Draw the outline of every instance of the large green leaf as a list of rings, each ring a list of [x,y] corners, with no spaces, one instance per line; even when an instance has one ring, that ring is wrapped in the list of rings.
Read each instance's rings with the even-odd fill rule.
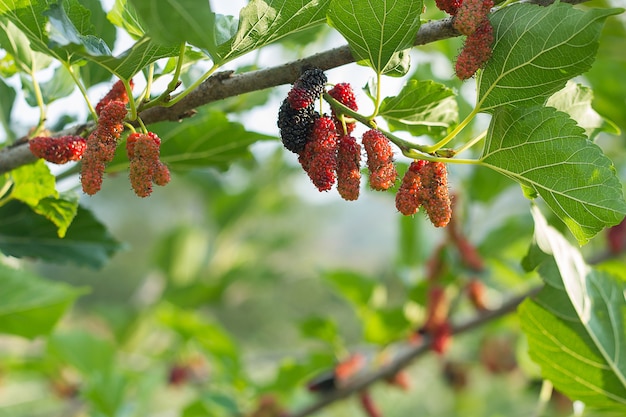
[[[592,107],[593,91],[588,87],[568,81],[566,87],[553,95],[547,100],[546,105],[569,114],[570,117],[575,120],[580,127],[584,128],[587,136],[592,138],[598,132],[603,131],[615,134],[619,134],[619,128],[612,123],[602,118]]]
[[[626,208],[621,183],[617,178],[611,161],[603,154],[601,149],[586,138],[582,129],[566,114],[549,107],[517,108],[504,107],[493,114],[480,163],[513,179],[534,193],[541,196],[558,217],[563,221],[582,245],[603,228],[619,223],[626,213]]]
[[[17,201],[11,201],[0,208],[0,251],[7,255],[18,257],[29,257],[57,263],[72,263],[97,268],[102,267],[121,247],[120,243],[111,237],[107,230],[93,215],[90,211],[79,207],[76,216],[63,239],[58,237],[58,228],[46,218],[35,213],[27,206]]]
[[[213,56],[217,47],[215,32],[216,15],[212,11],[209,1],[185,0],[131,0],[131,3],[143,22],[148,35],[157,42],[170,45],[179,45],[186,42],[206,51],[209,55]]]
[[[582,11],[567,4],[557,2],[549,7],[527,4],[518,4],[506,7],[492,15],[491,20],[495,30],[495,41],[492,55],[479,78],[478,93],[478,106],[482,111],[491,112],[498,106],[509,105],[532,105],[543,104],[548,97],[563,88],[568,80],[588,70],[593,62],[598,48],[598,40],[605,18],[620,13],[622,9],[596,9]]]
[[[56,68],[52,77],[48,80],[39,84],[40,90],[36,92],[33,83],[25,76],[22,77],[22,85],[25,97],[25,99],[30,106],[34,107],[38,107],[37,98],[37,93],[40,94],[45,104],[49,104],[57,100],[68,96],[76,89],[76,85],[72,77],[67,68],[61,66]]]
[[[443,85],[430,80],[424,81],[410,80],[397,96],[385,98],[381,104],[379,113],[387,122],[391,130],[405,130],[410,132],[415,136],[427,134],[433,135],[444,132],[451,126],[458,122],[458,107],[452,90]]]
[[[364,0],[332,0],[328,12],[328,22],[343,35],[349,44],[353,55],[356,60],[373,68],[377,73],[394,75],[398,75],[399,63],[404,60],[408,50],[413,46],[421,22],[420,17],[423,7],[423,1],[380,0],[376,1]]]
[[[301,31],[322,23],[326,20],[326,13],[330,0],[252,0],[240,11],[238,30],[231,39],[223,43],[218,47],[217,54],[214,58],[221,62],[225,62],[278,40],[290,34]]]
[[[219,169],[226,170],[234,160],[252,157],[248,147],[256,141],[277,139],[274,137],[248,131],[241,124],[229,121],[224,113],[215,111],[208,111],[201,109],[201,113],[182,123],[163,122],[151,125],[150,129],[159,135],[162,141],[161,150],[161,159],[173,170],[188,170],[201,167],[215,167]],[[115,171],[127,164],[126,157],[118,156],[114,161],[110,168]]]
[[[71,332],[56,333],[49,338],[48,347],[49,352],[63,361],[73,366],[81,372],[87,375],[98,372],[105,372],[112,367],[115,357],[115,346],[110,342],[83,331],[75,331]]]
[[[141,39],[145,34],[145,29],[143,28],[141,18],[131,3],[126,0],[115,0],[115,3],[113,7],[107,15],[107,18],[115,25],[123,29],[134,39]]]
[[[59,238],[63,238],[76,215],[78,210],[78,197],[74,194],[65,193],[58,198],[48,197],[40,200],[37,205],[33,207],[34,212],[46,218],[54,224],[57,228],[57,234]]]
[[[28,338],[32,338],[49,333],[68,308],[83,291],[71,287],[65,284],[46,281],[26,271],[13,269],[0,264],[0,312],[0,333],[13,334]]]
[[[11,115],[15,101],[16,96],[16,92],[13,88],[8,85],[0,78],[0,126],[2,126],[9,140],[12,141],[15,137],[15,135],[11,128]]]
[[[531,358],[541,366],[544,377],[552,381],[557,389],[573,399],[580,400],[589,406],[603,408],[626,413],[626,297],[626,283],[608,273],[591,268],[584,261],[579,251],[575,248],[557,231],[548,225],[538,209],[534,206],[535,234],[540,248],[554,258],[540,267],[540,273],[546,282],[544,289],[534,298],[526,300],[519,308],[522,327],[528,338]]]

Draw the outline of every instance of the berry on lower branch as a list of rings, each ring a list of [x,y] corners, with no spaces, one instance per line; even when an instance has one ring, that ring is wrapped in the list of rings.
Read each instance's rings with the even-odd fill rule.
[[[447,169],[445,164],[441,162],[427,162],[420,170],[422,189],[420,195],[420,201],[433,225],[436,227],[445,227],[450,221],[452,212],[447,179]]]
[[[152,192],[152,184],[155,183],[161,186],[166,185],[170,179],[169,169],[159,160],[161,139],[155,134],[149,131],[147,134],[139,133],[133,133],[128,137],[126,147],[130,163],[129,170],[129,176],[132,188],[139,197],[148,197]]]
[[[34,156],[41,158],[49,162],[57,164],[64,164],[71,161],[77,161],[81,159],[86,148],[86,139],[79,136],[64,136],[56,138],[46,137],[36,137],[29,140],[29,147]]]
[[[403,178],[400,186],[396,194],[396,209],[406,216],[416,214],[421,204],[420,197],[422,190],[422,183],[420,175],[420,171],[427,161],[422,160],[416,160],[418,161],[413,161],[407,170]]]
[[[456,60],[455,69],[456,74],[459,79],[464,80],[473,76],[476,71],[484,66],[491,56],[492,51],[491,47],[494,41],[493,26],[489,20],[485,18],[481,25],[471,34],[466,38],[464,46]]]
[[[397,173],[393,161],[393,152],[389,140],[378,130],[371,129],[363,134],[362,141],[364,147],[367,155],[367,163],[370,174],[370,185],[374,190],[383,191],[388,189],[393,186],[397,177]]]

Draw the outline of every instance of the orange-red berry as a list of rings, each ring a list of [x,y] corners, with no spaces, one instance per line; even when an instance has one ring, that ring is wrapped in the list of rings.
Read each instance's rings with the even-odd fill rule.
[[[407,170],[403,178],[400,186],[396,194],[396,207],[403,215],[411,215],[416,214],[421,204],[420,197],[422,186],[420,175],[421,168],[425,165],[426,161],[422,160],[416,160],[418,161],[413,161]]]
[[[110,91],[98,102],[95,109],[98,116],[106,105],[113,101],[119,101],[125,104],[129,102],[129,98],[123,82],[119,79],[112,87]],[[132,78],[129,82],[131,89],[134,85]]]
[[[453,23],[454,28],[464,35],[471,35],[482,25],[494,4],[493,0],[464,0],[457,12],[454,18]]]
[[[79,136],[64,136],[56,138],[46,137],[36,137],[29,140],[29,147],[34,156],[41,158],[49,162],[57,164],[64,164],[71,161],[77,161],[81,159],[86,148],[86,139]]]
[[[397,172],[393,163],[393,152],[390,142],[382,133],[377,130],[372,129],[363,134],[362,141],[364,147],[367,155],[367,163],[370,174],[370,186],[375,190],[383,191],[388,189],[393,186],[397,177]]]
[[[457,12],[463,1],[464,0],[435,0],[436,4],[437,7],[441,10],[446,12],[451,15],[455,15]]]
[[[357,111],[358,107],[352,87],[349,83],[338,83],[327,93],[333,98],[352,110]],[[339,135],[349,134],[355,129],[355,122],[345,123],[346,129],[345,133],[343,127],[334,109],[333,108],[332,113],[333,122],[335,122]]]
[[[357,200],[360,192],[360,181],[361,175],[360,171],[361,147],[354,137],[350,136],[340,136],[338,141],[337,162],[337,190],[342,198],[349,201]]]
[[[463,48],[457,58],[455,66],[455,71],[458,78],[464,80],[473,76],[478,69],[482,68],[491,56],[492,51],[491,47],[494,41],[493,27],[488,19],[484,19],[481,25],[471,34],[466,39]]]
[[[450,221],[452,212],[447,179],[447,169],[445,164],[440,162],[427,162],[420,170],[422,186],[420,197],[421,203],[429,217],[430,220],[435,227],[445,227]]]
[[[155,134],[150,132],[146,134],[136,133],[129,135],[126,146],[130,164],[129,169],[129,176],[132,188],[139,197],[148,197],[152,192],[152,184],[155,183],[162,186],[168,183],[170,179],[170,173],[168,168],[159,160],[161,139]]]

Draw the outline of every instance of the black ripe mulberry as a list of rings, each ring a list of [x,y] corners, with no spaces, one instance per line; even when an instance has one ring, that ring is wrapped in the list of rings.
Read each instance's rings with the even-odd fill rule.
[[[315,101],[320,97],[324,90],[324,86],[327,81],[327,77],[322,70],[315,68],[304,71],[298,79],[294,83],[292,89],[288,92],[287,100],[293,109],[299,110],[313,105]]]
[[[303,150],[305,145],[310,138],[313,125],[316,119],[319,118],[319,114],[315,111],[313,106],[309,106],[298,110],[293,109],[286,98],[282,104],[279,111],[277,124],[280,130],[280,134],[282,142],[286,149],[298,154]]]

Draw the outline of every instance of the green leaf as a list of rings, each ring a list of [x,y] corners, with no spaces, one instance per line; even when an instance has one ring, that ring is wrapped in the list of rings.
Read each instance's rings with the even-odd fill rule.
[[[593,62],[598,48],[598,40],[605,18],[620,13],[622,9],[594,9],[582,11],[567,4],[557,2],[549,7],[527,4],[516,4],[502,9],[492,15],[491,20],[495,30],[495,39],[492,56],[478,80],[478,106],[482,111],[491,112],[497,107],[505,105],[529,106],[543,104],[547,98],[563,88],[568,80],[588,70]]]
[[[69,332],[57,333],[51,336],[48,342],[48,351],[63,361],[73,366],[85,375],[98,372],[105,372],[109,370],[114,362],[115,356],[115,346],[110,342],[83,331],[75,331]]]
[[[68,96],[76,89],[76,85],[68,70],[65,67],[61,66],[56,68],[52,77],[47,81],[39,84],[41,95],[45,104],[49,104],[58,99],[63,98]],[[36,95],[33,84],[26,76],[22,76],[22,84],[27,103],[32,107],[37,107],[38,105]]]
[[[336,322],[330,319],[321,317],[310,317],[299,323],[299,329],[302,336],[313,339],[323,341],[333,346],[337,343],[339,336],[338,328]]]
[[[367,307],[370,301],[378,284],[371,279],[360,274],[352,271],[337,270],[326,273],[323,276],[340,294],[357,307]]]
[[[379,113],[387,122],[392,131],[403,130],[411,132],[414,136],[440,134],[446,131],[453,125],[458,122],[458,108],[453,91],[445,86],[430,80],[426,81],[410,80],[397,96],[386,97],[381,104]]]
[[[31,257],[57,263],[72,263],[97,268],[102,267],[121,247],[120,243],[113,239],[103,225],[86,209],[79,207],[76,216],[63,239],[58,237],[58,229],[54,224],[42,216],[35,213],[27,206],[16,201],[11,201],[0,208],[0,249],[4,254],[17,257]]]
[[[593,95],[593,91],[588,87],[568,81],[566,87],[553,95],[546,101],[546,106],[551,106],[562,112],[568,113],[571,118],[575,120],[580,127],[584,128],[587,136],[591,138],[601,131],[616,134],[620,133],[619,128],[612,123],[602,118],[592,107]]]
[[[13,57],[18,68],[24,73],[33,74],[37,71],[46,67],[52,62],[51,58],[45,54],[33,51],[28,38],[18,27],[9,20],[5,18],[0,18],[0,46]]]
[[[398,75],[396,69],[399,63],[404,59],[401,55],[413,46],[421,23],[420,18],[423,7],[423,0],[411,1],[385,0],[372,1],[366,0],[332,0],[327,15],[329,24],[339,31],[347,41],[356,60],[363,64],[368,65],[380,74]]]
[[[603,228],[620,222],[626,212],[626,203],[623,196],[621,183],[617,178],[611,161],[603,154],[601,149],[586,138],[582,129],[564,113],[549,107],[515,108],[500,108],[493,116],[482,155],[480,159],[482,165],[489,167],[513,179],[529,190],[541,196],[553,212],[566,224],[580,244],[584,244]]]
[[[212,57],[215,53],[217,45],[215,32],[216,16],[212,11],[209,1],[185,0],[130,0],[133,6],[143,22],[148,35],[158,43],[178,46],[186,42],[205,51]]]
[[[252,0],[240,11],[238,30],[231,39],[219,45],[215,59],[219,62],[224,63],[251,51],[262,47],[278,40],[290,34],[304,30],[316,25],[324,23],[326,19],[326,13],[330,0]]]
[[[364,309],[359,312],[359,316],[363,322],[364,330],[364,339],[368,342],[380,345],[386,345],[401,339],[406,336],[411,326],[404,313],[403,308],[398,307],[394,308],[374,310],[372,309]]]
[[[16,90],[9,86],[0,78],[0,124],[4,129],[7,135],[9,140],[14,139],[15,135],[10,129],[11,125],[11,115],[15,101],[16,95]]]
[[[74,194],[63,194],[59,198],[47,197],[39,201],[37,205],[33,207],[34,212],[46,218],[57,226],[57,234],[59,238],[63,238],[76,215],[78,210],[78,197]]]
[[[69,286],[65,284],[51,282],[40,278],[26,271],[16,270],[0,264],[0,312],[0,333],[13,334],[31,339],[41,335],[49,334],[56,324],[77,297],[81,295],[84,291]]]
[[[107,69],[119,78],[127,81],[140,71],[146,66],[162,58],[177,56],[179,52],[179,46],[165,46],[157,43],[148,37],[143,37],[134,44],[128,49],[116,57],[111,56],[83,55],[84,58],[94,62]]]
[[[39,159],[36,163],[22,166],[10,172],[14,183],[11,194],[11,198],[24,202],[34,208],[41,199],[48,197],[58,197],[58,193],[55,188],[56,184],[55,178],[51,173],[44,160]]]
[[[531,358],[541,366],[544,377],[552,381],[557,389],[573,399],[583,401],[586,405],[626,413],[626,358],[623,354],[626,344],[626,283],[607,273],[592,268],[586,265],[582,256],[559,232],[549,226],[537,208],[533,207],[536,238],[541,250],[553,256],[553,262],[547,267],[539,268],[546,285],[535,298],[526,300],[519,308],[522,327],[528,338]]]
[[[107,15],[107,18],[115,25],[123,29],[135,40],[142,38],[145,34],[145,29],[143,28],[141,18],[131,3],[126,0],[115,0],[115,3],[113,7]]]
[[[229,121],[224,113],[200,109],[200,113],[180,124],[174,124],[169,122],[150,125],[151,129],[162,139],[161,152],[161,159],[173,170],[179,170],[183,171],[195,168],[211,166],[219,169],[226,170],[234,160],[252,157],[248,147],[259,140],[274,140],[274,137],[248,131],[241,124]],[[122,164],[127,165],[125,158],[119,157],[114,163],[121,164],[111,169],[121,169]]]

